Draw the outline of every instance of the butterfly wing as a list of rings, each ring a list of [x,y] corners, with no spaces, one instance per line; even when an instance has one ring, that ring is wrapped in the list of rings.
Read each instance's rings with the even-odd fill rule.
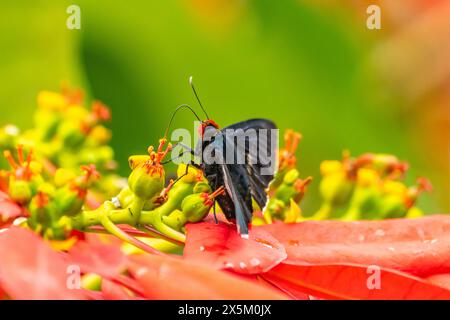
[[[267,200],[267,195],[266,190],[269,184],[273,179],[277,165],[273,161],[278,158],[272,153],[278,151],[278,132],[273,130],[277,129],[276,125],[271,121],[266,119],[253,119],[240,122],[224,128],[223,131],[230,129],[236,130],[241,129],[244,133],[250,130],[254,130],[259,133],[256,137],[256,141],[250,141],[255,138],[250,135],[245,135],[245,148],[237,151],[245,153],[246,162],[245,166],[250,184],[250,192],[261,210],[265,207]],[[252,147],[252,143],[256,144],[257,148]],[[271,134],[275,132],[275,137]]]
[[[216,134],[215,139],[211,143],[214,148],[216,158],[220,160],[218,164],[210,164],[205,166],[205,173],[209,181],[214,181],[215,186],[224,185],[227,193],[216,198],[227,219],[236,221],[238,232],[242,235],[248,234],[248,225],[251,221],[253,209],[252,202],[252,196],[261,209],[266,205],[267,199],[266,189],[273,178],[276,166],[272,160],[277,158],[273,153],[273,139],[279,140],[273,137],[271,129],[277,129],[273,122],[263,119],[252,119],[226,127]],[[229,161],[227,151],[233,155],[233,161]],[[238,162],[238,158],[244,159],[243,163]],[[249,134],[252,130],[258,134]]]

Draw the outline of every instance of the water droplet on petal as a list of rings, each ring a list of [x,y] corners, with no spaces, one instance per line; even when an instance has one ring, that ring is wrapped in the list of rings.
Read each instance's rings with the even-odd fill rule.
[[[149,270],[145,267],[143,267],[139,268],[136,272],[136,275],[140,277],[141,276],[145,275],[148,271]]]
[[[362,242],[365,240],[365,237],[362,233],[361,235],[359,235],[358,239],[361,243]]]
[[[205,251],[205,247],[204,246],[200,246],[199,250],[200,248],[200,251]]]
[[[417,233],[420,238],[424,238],[425,237],[425,233],[423,229],[421,228],[417,228]]]
[[[299,241],[295,240],[290,240],[288,241],[289,245],[295,246],[299,246]]]
[[[245,269],[247,267],[246,263],[242,262],[240,262],[239,265],[241,269]]]
[[[259,259],[256,258],[252,258],[250,261],[250,265],[255,267],[260,265],[260,263],[261,263]]]
[[[375,232],[375,235],[381,237],[383,237],[385,235],[385,231],[381,229],[377,229]]]
[[[269,242],[263,239],[257,238],[256,237],[255,241],[262,244],[263,245],[270,248],[274,248],[274,246]]]
[[[224,266],[226,268],[234,268],[234,264],[229,262],[226,262]]]

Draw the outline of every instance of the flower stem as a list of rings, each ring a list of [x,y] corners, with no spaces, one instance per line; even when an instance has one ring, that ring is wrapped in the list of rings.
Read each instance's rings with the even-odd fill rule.
[[[121,229],[111,221],[107,215],[103,215],[101,219],[101,223],[106,230],[120,239],[133,245],[146,252],[154,254],[162,255],[163,253],[149,246],[143,242],[128,234]]]

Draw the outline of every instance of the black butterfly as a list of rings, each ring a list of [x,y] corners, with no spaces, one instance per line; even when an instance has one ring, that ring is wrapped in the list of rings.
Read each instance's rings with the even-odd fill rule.
[[[274,175],[274,163],[270,161],[269,157],[273,156],[271,130],[275,130],[276,126],[272,121],[264,119],[253,119],[231,125],[220,130],[215,123],[208,120],[202,122],[202,139],[199,143],[202,154],[202,161],[200,166],[212,188],[215,189],[220,186],[225,186],[225,194],[217,196],[217,200],[223,212],[228,220],[236,222],[240,235],[248,235],[248,225],[251,221],[253,210],[252,197],[261,209],[265,207],[267,200],[266,190]],[[213,161],[209,163],[204,160],[207,149]],[[256,135],[248,135],[248,132],[256,132]],[[245,161],[237,161],[239,157]],[[240,138],[241,144],[237,145]],[[266,148],[262,152],[260,148]]]
[[[220,129],[214,121],[210,120],[200,101],[193,85],[191,76],[190,83],[200,105],[208,119],[201,122],[201,138],[197,145],[195,151],[189,151],[201,159],[200,163],[191,162],[190,164],[202,170],[214,191],[221,186],[225,186],[225,193],[216,198],[220,207],[228,220],[236,223],[238,231],[243,237],[248,236],[248,226],[251,222],[253,210],[252,197],[262,211],[267,201],[267,194],[266,190],[274,176],[276,166],[275,162],[278,139],[278,131],[276,126],[272,121],[264,119],[254,119],[241,122]],[[188,108],[198,117],[188,105],[182,105]]]

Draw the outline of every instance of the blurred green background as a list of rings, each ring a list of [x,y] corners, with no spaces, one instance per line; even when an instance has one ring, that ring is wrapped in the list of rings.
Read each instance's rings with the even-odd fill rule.
[[[428,212],[450,211],[445,189],[449,177],[442,173],[449,168],[433,160],[426,149],[427,141],[419,138],[417,122],[421,112],[408,107],[419,103],[398,92],[396,85],[385,79],[373,54],[380,44],[401,28],[394,23],[383,22],[383,30],[367,30],[365,7],[338,6],[332,1],[257,0],[251,1],[174,1],[95,1],[79,0],[75,2],[61,1],[28,1],[2,2],[0,14],[0,123],[15,123],[23,127],[30,127],[37,93],[44,89],[59,91],[61,81],[66,80],[73,86],[85,89],[88,97],[100,99],[113,109],[113,144],[122,174],[128,174],[127,159],[130,154],[143,153],[162,136],[170,116],[176,106],[186,102],[198,108],[188,83],[188,75],[193,75],[201,98],[211,117],[222,126],[254,117],[267,117],[276,122],[281,129],[294,128],[303,134],[299,155],[299,166],[303,176],[313,175],[316,179],[305,200],[305,211],[317,210],[319,163],[325,159],[340,159],[343,150],[348,148],[354,156],[368,151],[392,153],[410,162],[412,168],[407,176],[411,183],[420,175],[429,177],[437,189],[433,194],[424,196],[419,205]],[[67,8],[72,3],[81,7],[81,30],[70,30],[66,28]],[[174,127],[186,127],[193,130],[192,115],[184,111],[177,116]]]

